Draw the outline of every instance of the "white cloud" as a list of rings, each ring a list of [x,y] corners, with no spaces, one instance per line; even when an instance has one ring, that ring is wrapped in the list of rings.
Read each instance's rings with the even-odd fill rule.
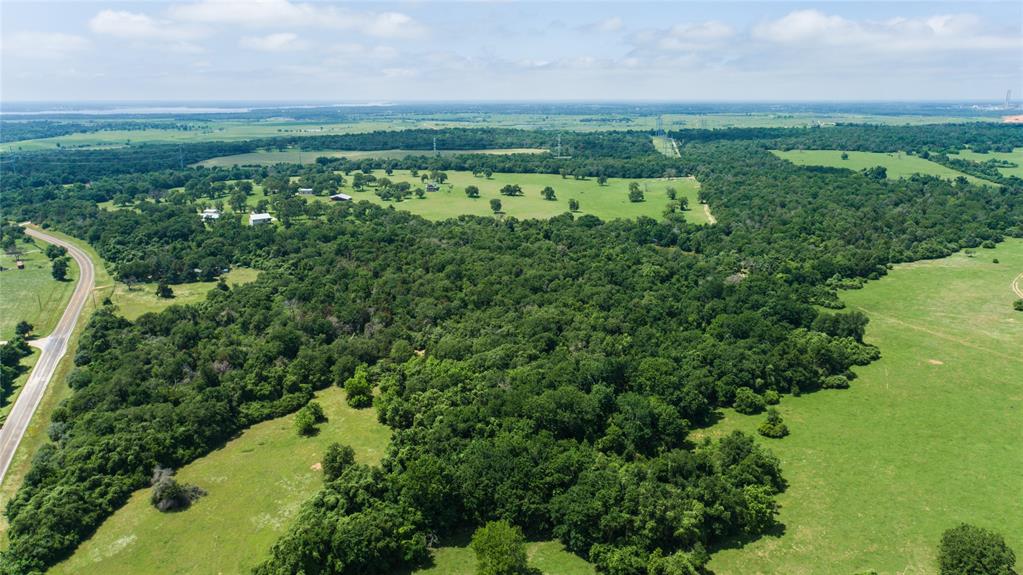
[[[168,13],[170,17],[178,20],[211,24],[227,24],[258,28],[287,26],[292,27],[316,27],[356,31],[379,37],[418,37],[426,33],[425,27],[407,15],[399,12],[367,12],[350,10],[332,6],[291,2],[287,0],[202,0],[194,3],[172,6]]]
[[[639,50],[644,51],[667,52],[694,52],[716,50],[726,41],[735,36],[736,32],[731,26],[718,21],[707,21],[700,23],[689,23],[677,24],[668,29],[653,30],[653,29],[641,30],[631,35],[630,42]]]
[[[937,52],[1018,49],[1023,48],[1023,39],[1018,35],[1001,35],[985,30],[980,19],[973,14],[953,14],[937,15],[924,18],[895,18],[884,21],[857,21],[815,10],[797,10],[778,19],[760,23],[752,29],[752,38],[775,44],[799,46],[833,46],[875,52]]]
[[[614,16],[591,24],[585,28],[595,32],[616,32],[624,28],[624,23],[623,19],[617,16]]]
[[[20,32],[4,36],[2,44],[2,55],[30,59],[63,59],[82,52],[90,48],[91,44],[88,39],[80,36],[57,33]]]
[[[201,31],[192,27],[181,26],[169,21],[157,20],[145,14],[116,10],[103,10],[89,21],[89,29],[95,33],[107,35],[124,39],[149,40],[169,40],[181,42],[197,38],[203,35]]]
[[[242,47],[255,50],[269,52],[283,52],[301,50],[307,48],[308,44],[295,33],[274,33],[268,35],[256,37],[245,37],[241,38],[239,43]]]

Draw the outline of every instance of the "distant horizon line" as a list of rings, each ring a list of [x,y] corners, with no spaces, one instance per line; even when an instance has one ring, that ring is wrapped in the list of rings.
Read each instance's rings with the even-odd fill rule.
[[[1004,102],[1004,98],[948,99],[787,99],[547,99],[422,99],[400,100],[363,99],[359,100],[273,99],[212,99],[195,98],[191,99],[66,99],[0,100],[0,104],[78,104],[82,103],[99,104],[142,103],[278,103],[338,105],[379,106],[389,105],[436,103],[479,103],[512,104],[559,103],[630,104],[634,103],[667,104],[727,103],[742,104],[799,103],[981,103]]]

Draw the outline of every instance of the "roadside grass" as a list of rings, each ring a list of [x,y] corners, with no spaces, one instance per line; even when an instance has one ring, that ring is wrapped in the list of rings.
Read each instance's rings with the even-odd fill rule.
[[[577,215],[591,214],[605,220],[620,218],[633,219],[642,216],[660,219],[669,202],[666,192],[668,187],[675,187],[679,196],[688,198],[690,210],[684,212],[687,220],[700,224],[708,222],[697,197],[699,185],[694,178],[656,179],[631,179],[610,178],[605,186],[599,185],[595,178],[577,180],[552,174],[496,173],[489,179],[473,176],[469,171],[448,171],[448,181],[435,192],[428,192],[423,200],[413,197],[400,202],[386,202],[374,193],[375,188],[369,186],[362,191],[351,190],[348,177],[344,191],[357,201],[364,200],[421,215],[428,219],[439,220],[466,215],[493,216],[489,200],[495,198],[502,201],[502,214],[519,218],[548,218],[569,212],[569,199],[577,199],[581,205]],[[415,187],[426,187],[423,183],[405,170],[398,170],[388,177],[381,170],[374,173],[378,178],[386,177],[395,182],[408,181]],[[628,201],[628,185],[633,181],[638,182],[645,191],[645,202],[632,202]],[[499,190],[507,184],[519,184],[523,190],[523,196],[510,197],[501,195]],[[539,193],[546,185],[555,189],[556,201],[544,200]],[[463,190],[471,184],[480,188],[480,198],[468,198]]]
[[[447,156],[461,154],[505,155],[514,154],[536,154],[547,153],[546,149],[532,148],[483,149],[447,150],[404,150],[400,149],[368,151],[342,150],[300,150],[295,147],[285,150],[267,150],[212,158],[195,164],[206,167],[229,167],[237,165],[274,165],[280,163],[298,163],[313,164],[318,157],[338,158],[343,157],[353,160],[370,158],[381,159],[400,159],[410,155],[415,156],[431,156],[436,155]]]
[[[67,281],[56,281],[51,274],[51,263],[44,253],[47,243],[37,240],[30,243],[18,242],[26,269],[16,270],[16,257],[6,253],[0,254],[0,265],[5,270],[0,273],[0,340],[10,340],[15,334],[15,325],[24,319],[35,326],[34,333],[40,337],[47,335],[53,330],[63,313],[67,302],[74,290],[80,271],[72,258]]]
[[[125,506],[116,511],[70,558],[49,571],[54,574],[78,574],[133,575],[141,573],[246,573],[267,557],[271,546],[290,526],[302,504],[322,487],[322,472],[315,468],[329,444],[336,441],[354,447],[359,463],[374,464],[382,458],[390,439],[390,430],[377,421],[374,409],[355,410],[347,405],[342,389],[333,387],[316,394],[329,420],[314,437],[299,437],[293,424],[294,414],[255,425],[219,449],[177,471],[178,480],[199,486],[209,492],[189,509],[179,513],[160,513],[149,503],[150,489],[138,490]]]
[[[175,297],[166,299],[156,296],[157,283],[134,284],[130,291],[124,283],[117,281],[111,300],[118,308],[118,313],[128,319],[133,321],[145,313],[161,311],[173,305],[184,305],[196,303],[205,300],[207,293],[217,285],[217,281],[197,282],[171,285]],[[260,271],[251,268],[234,268],[224,276],[228,286],[254,282]]]
[[[52,230],[45,230],[50,234],[72,243],[84,250],[94,263],[96,286],[92,296],[88,299],[71,338],[69,339],[67,352],[60,362],[22,439],[0,487],[0,509],[4,509],[22,483],[25,475],[30,468],[32,459],[40,447],[49,441],[46,431],[50,424],[52,412],[62,400],[70,396],[71,390],[66,383],[66,379],[73,366],[73,360],[81,333],[99,302],[113,292],[113,282],[102,260],[91,246],[80,240]],[[8,526],[5,514],[0,514],[0,550],[7,547],[7,532]]]
[[[1016,148],[1011,152],[994,152],[980,153],[970,150],[963,150],[955,154],[950,155],[950,157],[957,157],[968,160],[982,163],[992,159],[1005,160],[1017,164],[1017,167],[1005,167],[997,169],[1005,176],[1015,176],[1023,178],[1023,148]]]
[[[936,176],[947,179],[953,179],[962,175],[974,184],[999,185],[992,182],[971,176],[919,157],[900,152],[885,153],[833,150],[797,150],[785,151],[771,150],[775,155],[798,165],[824,166],[849,169],[857,171],[876,166],[884,166],[887,170],[887,176],[892,179],[909,177],[917,173]],[[848,159],[843,160],[840,156],[844,153],[848,154]]]
[[[883,574],[936,574],[935,552],[943,531],[963,521],[999,531],[1019,556],[1023,556],[1023,451],[1020,447],[1023,436],[1023,313],[1013,311],[1011,282],[1023,269],[1023,240],[1013,239],[992,250],[978,249],[974,258],[961,253],[942,259],[899,265],[887,277],[841,295],[850,310],[862,310],[870,317],[866,340],[880,347],[882,359],[855,371],[859,376],[848,390],[820,392],[784,399],[779,407],[792,433],[781,441],[757,438],[780,458],[789,487],[780,497],[782,536],[767,536],[742,546],[741,541],[715,552],[709,567],[718,575],[784,573],[792,575],[819,573],[855,573],[871,569]],[[695,436],[718,436],[737,428],[753,435],[764,416],[745,416],[726,409],[723,421]]]
[[[11,391],[8,395],[4,396],[0,393],[0,428],[2,426],[10,412],[30,374],[32,369],[38,360],[40,353],[37,348],[32,347],[32,354],[22,359],[20,364],[25,370],[12,382]]]

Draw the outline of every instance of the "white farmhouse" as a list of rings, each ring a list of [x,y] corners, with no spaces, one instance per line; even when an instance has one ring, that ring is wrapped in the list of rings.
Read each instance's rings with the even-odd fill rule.
[[[201,216],[202,220],[206,221],[213,220],[218,220],[221,215],[218,209],[212,208],[206,208],[201,212]]]
[[[249,217],[249,225],[252,226],[268,224],[272,223],[273,219],[269,213],[252,213]]]

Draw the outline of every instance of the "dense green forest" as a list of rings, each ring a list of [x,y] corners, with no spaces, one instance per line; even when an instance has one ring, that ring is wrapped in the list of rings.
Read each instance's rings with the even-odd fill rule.
[[[98,168],[85,184],[64,187],[65,164],[19,160],[17,193],[5,194],[4,209],[87,240],[126,277],[137,274],[177,281],[211,278],[232,264],[264,270],[255,284],[213,289],[205,302],[125,321],[111,305],[95,313],[82,338],[69,381],[75,393],[54,412],[49,445],[40,451],[22,488],[6,509],[11,544],[0,562],[6,574],[44,569],[67,555],[149,478],[155,465],[175,468],[204,455],[246,426],[300,409],[318,388],[347,383],[359,371],[378,391],[372,407],[395,435],[380,468],[349,465],[306,505],[258,574],[381,573],[423,561],[433,538],[502,518],[537,536],[555,537],[607,574],[698,573],[715,547],[774,529],[775,495],[786,487],[776,458],[744,435],[693,443],[688,432],[714,422],[716,408],[736,404],[756,411],[766,393],[799,394],[856,385],[850,367],[875,361],[880,352],[861,341],[866,317],[854,312],[818,310],[814,303],[838,308],[835,287],[882,276],[892,263],[933,257],[1023,234],[1019,185],[982,186],[921,176],[898,181],[847,170],[798,167],[768,153],[782,141],[812,147],[838,145],[823,130],[681,133],[682,159],[659,157],[645,133],[623,137],[635,147],[595,138],[574,158],[466,156],[319,162],[315,166],[225,170],[173,169],[176,155],[140,162],[135,150],[88,152],[126,159],[124,165]],[[437,222],[364,203],[326,205],[299,201],[288,225],[251,228],[232,218],[204,226],[189,203],[146,202],[134,210],[105,211],[94,205],[121,192],[133,197],[182,186],[202,198],[218,181],[397,167],[469,166],[626,177],[669,170],[697,176],[719,222],[712,226],[691,226],[679,218],[602,221],[568,214],[545,221],[467,217]],[[945,127],[929,135],[914,128],[834,128],[864,146],[949,149],[968,144],[1018,145],[1019,131],[973,125]],[[528,144],[513,132],[454,132],[477,148]],[[392,134],[395,148],[422,142],[424,134]],[[218,147],[186,147],[193,159]],[[282,188],[279,201],[299,200]]]

